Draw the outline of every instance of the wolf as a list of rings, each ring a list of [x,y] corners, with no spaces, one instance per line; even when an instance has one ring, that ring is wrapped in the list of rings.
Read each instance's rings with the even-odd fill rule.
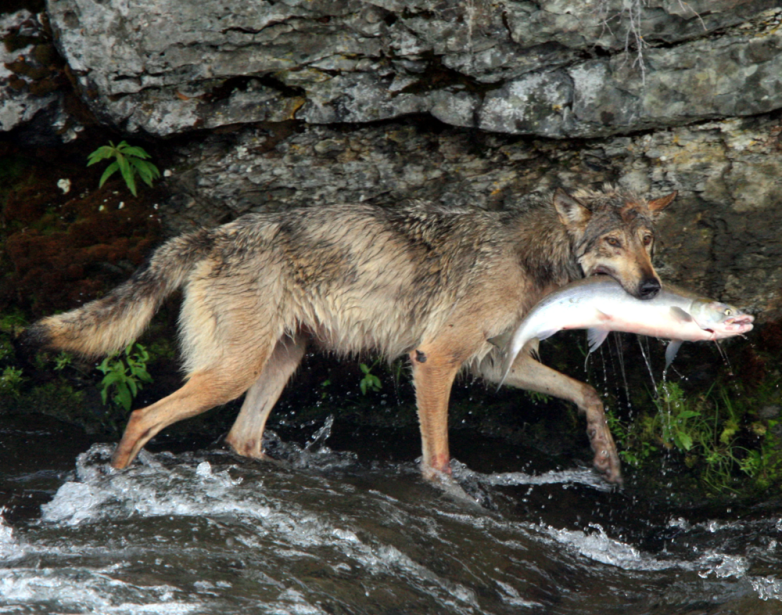
[[[502,378],[501,351],[492,341],[514,330],[527,312],[544,296],[570,281],[595,274],[610,274],[629,293],[641,299],[652,299],[662,287],[651,260],[654,243],[654,218],[674,200],[676,193],[650,200],[609,185],[596,190],[557,191],[529,198],[526,206],[507,211],[456,208],[416,201],[392,209],[365,204],[332,205],[246,215],[224,225],[176,237],[163,244],[132,277],[105,296],[70,312],[41,319],[23,332],[22,343],[94,357],[118,351],[138,337],[168,294],[183,287],[179,332],[186,382],[179,390],[150,406],[133,411],[111,463],[116,469],[126,468],[150,439],[169,425],[247,394],[225,442],[239,455],[263,459],[262,437],[268,416],[310,345],[341,354],[379,353],[390,359],[407,354],[411,365],[422,441],[421,469],[428,479],[449,473],[448,408],[451,386],[461,369],[498,384]],[[529,351],[518,354],[505,383],[574,402],[585,416],[596,469],[610,482],[621,482],[620,464],[600,399],[594,388],[540,364]]]

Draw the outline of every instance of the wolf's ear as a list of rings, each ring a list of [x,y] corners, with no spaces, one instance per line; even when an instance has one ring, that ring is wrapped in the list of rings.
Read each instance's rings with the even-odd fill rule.
[[[553,202],[561,220],[568,227],[586,224],[592,215],[590,210],[580,201],[561,188],[557,188],[553,197]]]
[[[655,199],[648,202],[649,208],[653,214],[658,214],[669,205],[676,197],[678,193],[675,191],[665,196]]]

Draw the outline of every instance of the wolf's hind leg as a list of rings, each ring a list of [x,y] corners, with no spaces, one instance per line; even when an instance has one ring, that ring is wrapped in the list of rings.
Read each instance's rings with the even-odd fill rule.
[[[245,357],[241,363],[198,371],[192,374],[186,384],[172,394],[150,406],[133,412],[120,442],[113,455],[111,465],[119,470],[129,465],[147,442],[164,428],[178,421],[195,416],[215,406],[227,403],[245,392],[258,377],[269,355],[268,350],[251,357]]]
[[[596,469],[604,474],[608,481],[614,483],[622,483],[621,468],[615,444],[607,423],[602,402],[598,394],[591,386],[573,379],[542,364],[524,352],[517,357],[504,383],[527,390],[546,394],[573,402],[586,415],[588,436],[595,455],[593,462]],[[502,378],[501,367],[487,357],[479,367],[482,377],[498,383]]]
[[[247,392],[245,399],[235,422],[225,440],[237,454],[258,459],[263,458],[262,439],[267,419],[288,381],[300,363],[305,353],[307,341],[305,336],[292,337],[284,336],[278,341],[270,359],[259,377]]]

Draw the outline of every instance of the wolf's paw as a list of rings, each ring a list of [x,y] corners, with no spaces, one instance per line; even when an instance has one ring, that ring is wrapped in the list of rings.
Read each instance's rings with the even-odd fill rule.
[[[607,482],[614,484],[621,484],[623,480],[621,470],[621,466],[616,447],[604,418],[602,421],[596,421],[596,424],[590,424],[588,428],[588,433],[590,440],[591,447],[595,454],[593,464],[596,470],[603,474]]]

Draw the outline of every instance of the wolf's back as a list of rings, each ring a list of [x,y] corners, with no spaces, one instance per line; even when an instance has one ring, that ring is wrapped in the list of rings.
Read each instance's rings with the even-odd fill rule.
[[[112,290],[108,295],[69,312],[41,319],[26,330],[20,340],[22,344],[32,347],[42,347],[69,351],[90,357],[100,356],[118,351],[137,338],[146,327],[164,299],[182,285],[196,264],[207,255],[213,244],[210,231],[204,230],[173,239],[157,249],[146,265],[137,270],[129,280]]]

